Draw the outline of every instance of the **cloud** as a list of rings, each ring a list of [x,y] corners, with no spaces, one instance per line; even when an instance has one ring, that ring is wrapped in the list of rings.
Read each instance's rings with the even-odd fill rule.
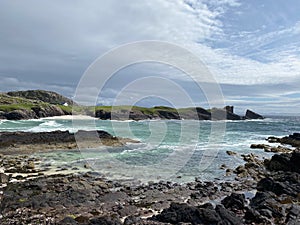
[[[113,0],[100,2],[95,0],[88,1],[70,0],[63,1],[53,0],[46,0],[42,2],[37,0],[18,1],[2,0],[0,4],[0,87],[3,91],[11,89],[47,89],[54,90],[71,97],[81,76],[89,65],[99,56],[111,49],[125,43],[143,40],[159,40],[172,42],[185,47],[197,55],[207,66],[224,89],[225,96],[228,101],[238,103],[240,98],[249,95],[254,104],[262,104],[259,99],[266,98],[288,102],[292,99],[281,97],[299,89],[300,81],[300,43],[298,39],[300,32],[300,19],[299,14],[300,4],[278,0],[276,4],[269,0],[262,4],[257,0],[249,2],[233,0],[156,0],[150,1],[128,0],[121,1]],[[123,86],[136,79],[153,75],[174,80],[184,86],[191,82],[189,77],[181,72],[165,66],[152,65],[140,66],[124,72],[126,76],[114,80],[103,94],[106,102],[111,102],[112,98]],[[198,95],[190,89],[192,97]],[[296,95],[292,101],[300,100]],[[275,107],[271,102],[265,102]],[[225,89],[231,85],[232,89]],[[250,100],[244,99],[250,104]]]

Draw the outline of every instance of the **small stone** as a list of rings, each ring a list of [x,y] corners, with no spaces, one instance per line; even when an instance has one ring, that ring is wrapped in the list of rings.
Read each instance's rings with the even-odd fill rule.
[[[232,151],[226,151],[227,155],[234,156],[232,155],[237,155],[237,153]]]
[[[4,173],[0,173],[0,184],[4,184],[9,182],[9,176]]]

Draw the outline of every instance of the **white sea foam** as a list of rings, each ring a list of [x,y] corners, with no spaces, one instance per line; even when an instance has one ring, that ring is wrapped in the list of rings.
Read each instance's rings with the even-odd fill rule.
[[[27,130],[27,131],[32,132],[44,132],[58,130],[66,130],[68,129],[62,126],[64,125],[59,123],[55,121],[50,120],[52,121],[47,121],[42,123],[35,127],[33,127]]]
[[[97,118],[85,115],[64,115],[62,116],[47,117],[41,119],[43,120],[97,120]]]

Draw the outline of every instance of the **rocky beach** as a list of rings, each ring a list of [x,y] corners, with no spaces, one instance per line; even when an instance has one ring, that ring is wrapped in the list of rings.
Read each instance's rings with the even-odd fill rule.
[[[284,153],[279,153],[282,149],[280,144],[271,159],[260,160],[255,154],[239,155],[234,152],[226,152],[233,157],[241,157],[246,163],[236,168],[227,168],[223,175],[234,173],[232,181],[215,180],[211,181],[204,181],[196,177],[193,182],[183,183],[166,181],[141,183],[124,182],[113,180],[91,170],[84,172],[78,172],[74,169],[72,173],[63,173],[64,168],[57,168],[57,174],[47,173],[47,168],[39,168],[39,159],[27,154],[9,154],[1,155],[1,163],[2,171],[0,175],[2,185],[0,210],[1,214],[0,224],[291,224],[300,224],[300,192],[300,151],[300,134],[296,133],[282,138],[272,137],[266,139],[271,143],[284,144]],[[104,137],[111,137],[107,134],[99,132]],[[266,146],[253,146],[257,147],[266,148]],[[290,152],[285,151],[289,148]]]

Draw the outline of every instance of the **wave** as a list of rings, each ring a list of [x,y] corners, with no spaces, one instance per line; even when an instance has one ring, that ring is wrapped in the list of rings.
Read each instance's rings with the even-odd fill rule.
[[[47,121],[45,122],[44,122],[40,124],[39,125],[29,129],[26,131],[33,132],[44,132],[58,130],[57,128],[59,128],[59,130],[67,130],[67,128],[65,128],[64,129],[63,124],[58,123],[55,121]]]

